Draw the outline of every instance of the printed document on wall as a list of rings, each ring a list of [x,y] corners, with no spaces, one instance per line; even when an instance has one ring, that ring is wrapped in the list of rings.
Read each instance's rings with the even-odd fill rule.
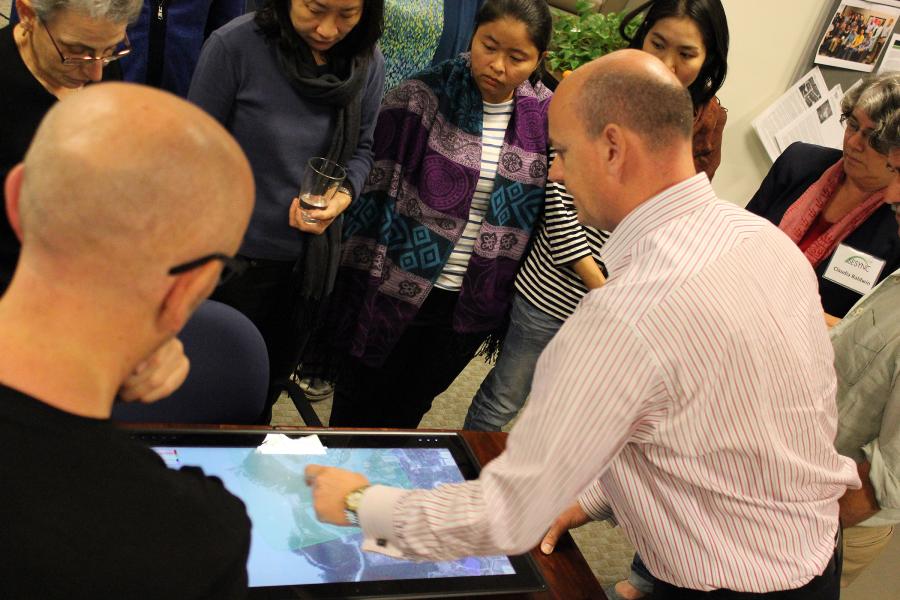
[[[842,86],[837,85],[820,101],[807,109],[791,123],[776,134],[776,140],[780,154],[791,144],[800,141],[842,150],[844,129],[840,122],[840,101],[843,96]]]
[[[823,77],[818,67],[814,67],[796,82],[779,98],[752,122],[753,127],[763,144],[771,160],[775,160],[781,152],[776,136],[782,131],[804,115],[806,110],[818,107],[823,99],[828,95],[828,90]]]
[[[879,67],[878,73],[891,72],[900,72],[900,34],[894,34],[886,53]]]

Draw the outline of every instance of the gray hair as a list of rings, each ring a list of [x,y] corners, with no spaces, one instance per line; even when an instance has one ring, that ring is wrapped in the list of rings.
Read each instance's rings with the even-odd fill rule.
[[[652,150],[663,149],[679,139],[690,139],[693,126],[693,105],[690,94],[682,85],[662,81],[656,76],[635,72],[598,70],[590,74],[581,91],[580,110],[581,116],[591,137],[597,137],[609,123],[616,123],[637,133]]]
[[[67,10],[88,16],[95,19],[101,19],[117,23],[133,23],[140,14],[143,0],[31,0],[31,4],[38,17],[45,22],[51,20],[58,11]]]
[[[865,113],[874,123],[872,134],[869,137],[869,143],[878,152],[886,154],[886,149],[897,145],[897,117],[900,112],[900,72],[890,72],[882,74],[865,76],[857,86],[847,92],[841,101],[841,112],[843,117],[849,117],[853,111],[858,109]]]
[[[870,139],[870,143],[875,150],[886,155],[895,150],[900,150],[900,110],[896,110],[885,119],[882,127],[874,131]]]

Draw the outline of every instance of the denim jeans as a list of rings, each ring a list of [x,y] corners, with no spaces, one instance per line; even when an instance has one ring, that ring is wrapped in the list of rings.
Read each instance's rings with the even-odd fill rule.
[[[645,594],[648,594],[652,592],[657,581],[656,577],[651,574],[639,555],[636,552],[633,557],[628,580],[634,587]]]
[[[525,403],[530,391],[534,370],[540,354],[563,324],[560,320],[540,310],[517,293],[514,297],[511,308],[509,329],[504,339],[501,352],[495,365],[482,383],[469,408],[463,429],[482,431],[499,431],[514,418]]]

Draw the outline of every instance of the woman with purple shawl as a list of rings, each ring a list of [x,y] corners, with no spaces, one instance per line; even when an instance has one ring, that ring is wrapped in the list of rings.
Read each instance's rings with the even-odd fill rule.
[[[439,64],[402,83],[385,97],[375,131],[375,163],[362,194],[345,214],[344,243],[332,309],[333,340],[344,356],[335,391],[330,426],[417,427],[435,397],[446,389],[486,342],[500,338],[509,309],[515,275],[543,206],[547,167],[547,109],[551,94],[535,76],[551,35],[551,17],[545,0],[487,0],[478,15],[470,53]]]

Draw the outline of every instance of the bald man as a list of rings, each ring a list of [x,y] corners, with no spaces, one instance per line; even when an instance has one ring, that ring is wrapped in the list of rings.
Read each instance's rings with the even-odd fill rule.
[[[238,247],[251,212],[254,185],[248,163],[230,135],[202,111],[166,93],[127,84],[103,84],[86,89],[58,103],[44,119],[25,158],[6,180],[7,212],[22,245],[21,256],[10,287],[0,301],[0,488],[0,514],[5,515],[0,547],[0,598],[232,598],[246,594],[250,525],[243,504],[224,489],[220,481],[194,468],[170,470],[154,452],[132,442],[107,421],[119,385],[141,360],[172,339],[215,285],[223,265]]]
[[[614,517],[661,583],[659,598],[729,597],[783,592],[779,598],[837,598],[839,571],[836,549],[839,498],[847,487],[860,485],[852,464],[835,453],[835,375],[813,269],[790,240],[769,223],[716,198],[705,174],[695,174],[691,149],[692,106],[687,92],[663,64],[645,52],[622,50],[576,71],[560,85],[550,107],[550,134],[559,155],[549,175],[572,192],[582,223],[613,232],[601,252],[610,276],[606,286],[590,292],[543,353],[537,365],[530,399],[501,456],[484,468],[478,480],[425,492],[371,485],[363,475],[313,465],[306,470],[320,519],[340,525],[358,520],[366,536],[408,557],[443,559],[469,554],[521,553],[538,543],[558,514],[571,504],[544,542],[548,552],[565,526]]]

